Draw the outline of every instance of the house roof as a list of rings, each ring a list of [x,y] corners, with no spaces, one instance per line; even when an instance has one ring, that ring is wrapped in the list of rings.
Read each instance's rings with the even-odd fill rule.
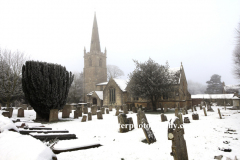
[[[196,95],[191,95],[191,98],[194,99],[238,99],[240,98],[234,97],[234,94],[198,94]]]
[[[107,82],[104,82],[100,83],[95,85],[107,85],[109,83]]]
[[[128,80],[119,79],[113,78],[113,79],[122,91],[125,92],[126,90],[127,85],[128,81]]]

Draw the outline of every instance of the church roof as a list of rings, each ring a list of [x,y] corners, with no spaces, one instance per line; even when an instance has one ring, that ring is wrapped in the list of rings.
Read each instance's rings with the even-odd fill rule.
[[[107,85],[109,83],[107,82],[104,82],[100,83],[95,85]]]
[[[113,79],[122,91],[125,92],[126,90],[127,85],[128,81],[128,80],[119,79],[113,78]]]
[[[101,101],[102,99],[103,101],[103,91],[95,91],[95,92]]]

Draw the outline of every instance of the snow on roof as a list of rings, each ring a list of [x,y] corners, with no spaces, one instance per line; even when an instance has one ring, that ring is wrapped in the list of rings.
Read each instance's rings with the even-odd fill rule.
[[[240,85],[227,85],[223,87],[225,88],[223,89],[228,90],[232,90],[230,89],[236,90],[240,90]]]
[[[87,94],[87,95],[91,95],[95,92],[93,91],[92,91]]]
[[[107,82],[104,82],[100,83],[95,85],[107,85],[109,83]]]
[[[101,101],[102,99],[103,101],[103,91],[95,91],[95,92]]]
[[[125,90],[127,86],[128,80],[119,79],[113,78],[116,83],[123,92],[127,91]]]
[[[194,99],[237,99],[232,97],[234,97],[234,94],[198,94],[196,95],[191,95],[191,98]]]

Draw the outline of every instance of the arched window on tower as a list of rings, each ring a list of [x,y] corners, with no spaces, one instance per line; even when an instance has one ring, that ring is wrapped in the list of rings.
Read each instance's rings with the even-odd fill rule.
[[[102,67],[102,59],[100,59],[99,62],[99,66]]]
[[[90,57],[89,60],[89,66],[92,66],[92,61]]]
[[[109,91],[109,100],[110,104],[116,103],[114,102],[116,101],[115,94],[115,88],[110,88]]]

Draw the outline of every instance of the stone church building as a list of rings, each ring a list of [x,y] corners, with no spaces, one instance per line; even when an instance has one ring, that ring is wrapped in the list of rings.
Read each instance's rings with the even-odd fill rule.
[[[131,97],[127,91],[127,81],[121,79],[111,78],[107,82],[107,54],[106,47],[104,52],[101,51],[98,28],[96,15],[95,13],[94,17],[90,47],[90,52],[86,52],[86,50],[84,47],[84,70],[83,68],[84,76],[84,102],[86,103],[95,104],[99,106],[107,105],[107,106],[111,104],[120,106],[124,104],[130,104],[136,106],[136,107],[141,105],[146,108],[151,109],[151,102],[147,100],[139,98],[135,98]],[[179,80],[174,86],[172,92],[168,93],[159,100],[157,107],[169,108],[180,107],[191,107],[191,96],[187,89],[187,82],[184,70],[182,63],[181,66],[176,68],[170,69],[173,74],[177,72],[179,76]]]

